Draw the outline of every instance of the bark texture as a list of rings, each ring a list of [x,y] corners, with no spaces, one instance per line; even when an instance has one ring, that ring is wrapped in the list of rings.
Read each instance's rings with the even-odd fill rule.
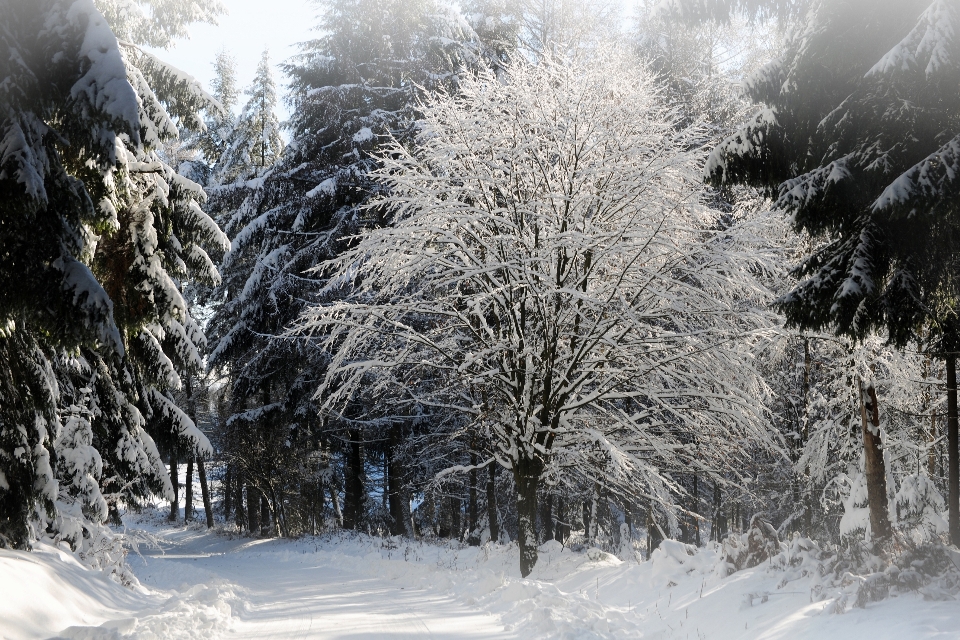
[[[238,529],[244,529],[247,525],[246,512],[244,498],[244,484],[243,477],[240,473],[235,473],[234,485],[235,497],[235,521]]]
[[[201,490],[207,528],[213,528],[214,522],[212,506],[204,464],[202,458],[197,458],[198,474]],[[229,495],[229,488],[226,494]]]
[[[402,483],[402,471],[397,452],[400,441],[399,426],[393,426],[390,431],[389,447],[387,453],[388,462],[386,466],[388,491],[388,507],[391,518],[390,527],[390,535],[408,535],[404,513],[404,505]]]
[[[171,503],[168,520],[175,521],[179,518],[179,480],[178,465],[179,463],[175,444],[171,449],[170,460],[170,475],[173,492],[173,499]]]
[[[260,495],[260,532],[263,537],[271,537],[273,534],[273,528],[271,525],[271,513],[269,501],[266,495],[262,492],[258,491]]]
[[[544,502],[543,515],[542,519],[543,537],[544,541],[552,540],[554,538],[553,493],[547,493]]]
[[[958,409],[956,363],[956,354],[949,354],[946,359],[947,392],[948,396],[948,418],[947,422],[948,442],[948,517],[950,541],[953,545],[960,546],[960,451],[958,439]]]
[[[477,530],[478,526],[477,482],[478,474],[476,467],[478,460],[476,453],[472,450],[470,459],[471,461],[471,470],[469,474],[468,509],[468,541],[471,546],[479,546],[479,538]]]
[[[888,515],[886,478],[880,430],[879,412],[876,391],[872,384],[861,384],[861,413],[869,512],[872,537],[875,546],[889,539],[891,534],[890,523]]]
[[[363,461],[363,453],[360,440],[362,435],[359,430],[349,431],[350,437],[345,483],[345,499],[343,518],[343,526],[347,529],[360,530],[363,510],[364,496]]]
[[[458,540],[461,538],[462,531],[461,514],[462,507],[460,498],[456,496],[450,497],[450,509],[451,521],[450,538]]]
[[[225,521],[229,521],[233,510],[234,484],[234,476],[232,466],[227,465],[223,480],[223,494],[224,498],[223,503],[223,516]]]
[[[517,490],[518,538],[520,556],[520,568],[522,577],[527,577],[532,571],[538,559],[536,523],[537,519],[537,494],[543,468],[542,462],[536,459],[522,458],[516,463],[514,473]]]
[[[246,511],[248,528],[250,535],[258,535],[260,531],[260,498],[259,491],[249,484],[246,488],[246,503],[247,507]]]
[[[555,534],[554,539],[564,545],[569,535],[569,526],[566,520],[565,504],[562,496],[558,496],[557,501]]]
[[[184,521],[192,521],[194,517],[194,510],[193,506],[194,502],[193,481],[194,469],[194,458],[191,456],[188,461],[186,470],[184,508]]]
[[[489,465],[488,478],[486,487],[488,524],[492,542],[498,542],[500,537],[499,528],[499,517],[497,505],[496,488],[496,483],[497,463],[494,462]]]

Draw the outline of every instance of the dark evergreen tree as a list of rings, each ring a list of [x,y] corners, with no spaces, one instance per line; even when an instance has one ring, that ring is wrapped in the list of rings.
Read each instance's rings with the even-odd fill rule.
[[[408,141],[416,122],[416,102],[421,92],[455,84],[457,72],[477,58],[472,33],[459,15],[434,0],[339,0],[322,3],[321,38],[306,44],[302,54],[284,68],[292,79],[291,143],[278,163],[256,169],[256,180],[237,181],[211,190],[211,208],[234,241],[223,263],[224,282],[215,295],[217,309],[212,322],[218,340],[211,363],[230,371],[235,406],[226,428],[237,456],[254,450],[251,438],[276,455],[265,457],[260,478],[277,478],[276,468],[298,466],[306,475],[289,474],[278,494],[301,495],[301,486],[315,487],[316,473],[344,475],[343,485],[329,478],[328,488],[338,484],[346,489],[344,520],[355,528],[363,523],[365,462],[384,457],[384,448],[363,446],[369,435],[363,429],[388,429],[393,420],[358,403],[344,419],[321,421],[313,397],[325,366],[325,356],[305,339],[283,338],[306,304],[321,295],[325,281],[309,269],[338,253],[359,227],[377,223],[376,214],[362,207],[380,187],[367,175],[377,165],[371,154],[389,136]],[[326,460],[320,470],[306,464],[308,460]]]
[[[796,229],[814,239],[816,244],[795,271],[801,282],[778,303],[792,325],[810,329],[829,329],[858,338],[882,330],[893,344],[902,345],[919,336],[921,326],[932,326],[938,351],[950,361],[957,348],[955,313],[955,248],[958,228],[956,163],[960,146],[960,96],[957,91],[960,68],[960,11],[954,2],[922,0],[877,3],[857,0],[831,1],[811,2],[782,57],[768,65],[747,84],[751,97],[765,106],[749,124],[716,147],[706,170],[717,185],[745,183],[760,186],[776,199],[776,206],[791,215]],[[678,2],[672,4],[694,17],[729,15],[730,8],[746,6],[789,13],[795,3]],[[884,527],[885,497],[877,486],[870,489],[874,527]],[[876,400],[865,400],[866,415],[876,409]],[[953,536],[960,536],[960,522],[954,514]],[[957,514],[957,492],[950,499],[951,513]],[[872,398],[870,383],[864,382],[863,398]],[[873,441],[876,429],[864,427],[867,440]],[[882,471],[867,469],[868,476],[883,477]],[[866,456],[882,465],[882,456]]]
[[[207,447],[206,440],[169,398],[204,337],[187,312],[179,288],[189,278],[216,279],[218,274],[203,249],[223,236],[196,203],[204,196],[196,185],[177,176],[156,152],[165,140],[177,136],[176,120],[192,125],[208,98],[192,81],[141,50],[137,11],[118,12],[112,3],[72,2],[44,0],[30,3],[3,1],[0,37],[11,54],[2,64],[0,163],[0,233],[7,248],[0,262],[3,377],[0,411],[0,543],[23,546],[45,529],[76,546],[95,544],[94,528],[116,509],[117,501],[171,489],[153,437],[176,439],[191,447]],[[150,37],[178,32],[192,20],[210,18],[216,3],[184,0],[181,15]]]

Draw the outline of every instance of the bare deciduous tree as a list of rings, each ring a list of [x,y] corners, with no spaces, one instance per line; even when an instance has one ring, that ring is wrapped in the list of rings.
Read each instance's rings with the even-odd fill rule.
[[[498,77],[484,73],[464,79],[456,95],[441,95],[424,106],[423,126],[415,152],[394,144],[378,173],[390,194],[375,204],[390,211],[390,225],[366,232],[352,249],[321,267],[331,274],[338,301],[312,307],[302,318],[299,330],[321,336],[334,355],[319,394],[327,411],[338,411],[363,385],[365,394],[379,381],[432,395],[420,401],[454,408],[474,417],[495,444],[495,462],[512,471],[517,493],[521,573],[528,575],[536,561],[537,490],[545,476],[574,473],[618,491],[644,495],[668,507],[679,488],[667,471],[714,473],[696,453],[708,447],[729,465],[744,451],[744,440],[766,441],[757,402],[764,392],[750,357],[751,336],[768,322],[754,302],[766,294],[753,275],[765,266],[737,229],[718,229],[711,211],[699,206],[700,132],[679,126],[659,99],[651,77],[611,50],[578,61],[547,56],[535,66],[519,60]],[[484,388],[480,404],[470,389]]]

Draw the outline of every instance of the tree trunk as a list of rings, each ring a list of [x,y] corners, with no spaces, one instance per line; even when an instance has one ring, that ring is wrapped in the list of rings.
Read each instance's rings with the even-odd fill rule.
[[[937,448],[935,444],[937,439],[937,413],[932,410],[930,418],[930,424],[928,458],[928,474],[931,478],[937,474]]]
[[[191,449],[187,464],[185,483],[184,522],[192,521],[195,515],[194,508],[193,475],[194,467],[195,451]],[[187,413],[192,422],[196,423],[196,410],[192,384],[192,374],[188,372],[185,378],[185,388],[187,399]]]
[[[247,525],[246,512],[244,498],[244,484],[243,475],[236,471],[235,472],[234,484],[235,520],[238,529],[243,530]]]
[[[171,448],[170,461],[170,475],[173,492],[173,499],[171,503],[169,518],[170,522],[175,522],[179,516],[179,484],[178,461],[175,443]]]
[[[469,474],[468,509],[468,543],[472,546],[479,546],[478,523],[478,506],[477,485],[478,473],[476,467],[478,460],[477,455],[475,451],[471,451],[471,470]]]
[[[450,500],[451,526],[450,537],[453,539],[460,540],[463,532],[461,521],[461,512],[462,506],[460,497],[454,495]]]
[[[727,531],[727,525],[726,518],[723,514],[722,509],[722,496],[720,484],[717,482],[714,483],[714,516],[711,528],[711,538],[719,543]]]
[[[343,528],[345,527],[344,518],[340,503],[339,494],[334,484],[330,482],[329,489],[330,495],[335,517],[338,525]]]
[[[488,524],[492,543],[499,542],[499,518],[496,495],[496,478],[497,462],[493,461],[489,466],[488,478],[486,488]]]
[[[923,397],[923,413],[930,409],[930,428],[927,434],[927,471],[929,476],[934,477],[936,470],[935,442],[936,440],[936,414],[931,405],[931,385],[927,384],[928,378],[933,375],[932,366],[932,359],[929,352],[925,354],[922,377],[924,382]]]
[[[544,537],[544,541],[552,540],[554,537],[553,512],[553,493],[547,493],[544,503],[542,525]]]
[[[204,464],[202,458],[197,458],[198,473],[207,527],[211,529],[214,525],[213,512],[212,507]]]
[[[564,507],[564,500],[562,495],[557,497],[557,518],[554,535],[554,539],[564,545],[568,535],[569,526],[566,523],[566,517]]]
[[[436,535],[441,538],[449,538],[451,535],[451,514],[450,501],[441,496],[436,498],[436,506],[435,510],[436,518],[436,528],[435,526]]]
[[[278,492],[271,492],[270,501],[274,523],[273,530],[273,535],[288,538],[290,537],[286,514],[283,508],[283,501],[282,493]]]
[[[597,483],[594,483],[594,489],[592,499],[590,505],[590,528],[588,536],[588,540],[590,544],[595,545],[598,537],[598,517],[599,487]]]
[[[812,360],[810,350],[810,341],[805,336],[804,341],[803,405],[803,420],[801,432],[801,454],[809,440],[809,432],[810,418],[809,414]],[[804,485],[802,489],[802,535],[809,537],[811,536],[813,508],[812,500],[811,479],[809,464],[807,464],[804,471]]]
[[[360,530],[362,524],[364,483],[363,478],[363,453],[360,440],[361,434],[359,430],[349,431],[350,441],[348,451],[347,475],[345,482],[344,528],[349,529]]]
[[[388,461],[386,468],[388,476],[387,480],[389,511],[391,517],[390,528],[391,535],[407,535],[407,529],[404,516],[402,483],[401,479],[402,471],[397,455],[397,450],[400,440],[399,425],[391,426],[387,456]]]
[[[233,473],[232,466],[228,465],[225,470],[223,482],[223,498],[224,496],[223,509],[224,521],[229,522],[233,507],[233,495],[234,491],[233,484]]]
[[[273,529],[271,525],[271,512],[268,498],[263,492],[257,491],[260,495],[260,532],[263,537],[273,537]]]
[[[389,513],[389,476],[390,478],[389,461],[390,455],[389,451],[384,451],[383,462],[382,479],[383,479],[381,496],[382,500],[382,508]]]
[[[871,385],[861,384],[861,411],[867,488],[872,539],[875,547],[889,539],[891,532],[887,504],[886,475],[879,426],[880,422],[876,389]]]
[[[247,485],[246,490],[246,512],[248,524],[248,531],[250,535],[257,536],[260,531],[260,501],[259,491],[251,485]]]
[[[310,512],[311,535],[317,535],[322,525],[322,516],[325,506],[324,484],[322,478],[318,480],[316,492],[316,498],[312,504]]]
[[[184,515],[184,522],[193,520],[194,513],[193,502],[193,482],[194,460],[192,455],[188,460],[186,471],[185,486]]]
[[[590,533],[592,525],[591,518],[592,511],[591,510],[591,501],[587,500],[582,503],[582,517],[584,528],[584,538],[585,544],[590,545]]]
[[[653,551],[657,549],[664,538],[662,531],[655,520],[653,508],[651,504],[647,512],[648,550],[648,559],[652,557]]]
[[[949,533],[951,543],[956,546],[960,546],[960,451],[958,441],[958,408],[956,366],[956,355],[952,353],[947,355],[946,361],[948,413],[947,427],[948,433],[948,511]]]
[[[537,514],[537,493],[544,464],[537,459],[521,458],[516,464],[514,471],[517,495],[518,531],[518,540],[520,555],[520,568],[522,577],[527,577],[532,571],[538,559],[536,526]]]
[[[693,482],[693,499],[695,508],[693,510],[695,514],[700,514],[699,483],[698,476],[694,473]],[[700,520],[699,515],[694,515],[694,522],[695,544],[698,548],[701,544]]]

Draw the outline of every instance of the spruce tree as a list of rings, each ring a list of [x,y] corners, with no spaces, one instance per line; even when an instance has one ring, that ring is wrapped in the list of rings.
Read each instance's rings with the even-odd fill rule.
[[[122,11],[116,4],[51,0],[27,3],[5,0],[0,5],[4,20],[0,35],[11,55],[0,64],[3,77],[0,155],[0,231],[6,250],[0,261],[0,357],[4,373],[0,389],[0,544],[24,547],[45,528],[76,546],[96,544],[95,527],[116,510],[117,501],[171,488],[153,436],[169,436],[193,447],[207,447],[206,439],[170,400],[169,391],[179,384],[178,370],[193,360],[203,336],[183,305],[179,287],[190,278],[216,280],[217,271],[203,249],[222,240],[222,234],[197,205],[203,194],[197,185],[176,175],[157,153],[161,145],[178,134],[175,119],[189,126],[198,122],[197,113],[210,99],[191,81],[137,46],[180,34],[193,19],[210,19],[218,4],[201,0],[183,0],[161,28],[148,27],[143,7]]]
[[[750,122],[715,148],[706,171],[717,185],[748,183],[765,189],[792,219],[796,230],[815,240],[814,246],[795,271],[801,282],[778,302],[791,325],[812,330],[828,329],[860,339],[875,331],[883,331],[895,346],[917,339],[923,326],[932,327],[937,350],[951,362],[957,349],[955,314],[955,240],[958,236],[956,159],[960,141],[960,97],[957,90],[960,67],[960,11],[955,2],[922,0],[880,3],[865,0],[811,1],[783,55],[754,76],[747,86],[752,99],[765,106]],[[798,5],[788,2],[677,2],[671,8],[694,17],[729,15],[732,6],[787,13]],[[885,497],[880,487],[870,488],[873,526],[885,528]],[[951,491],[951,538],[959,542],[958,491]],[[879,410],[871,382],[864,380],[864,416]],[[876,429],[864,418],[864,434],[869,444],[877,439]],[[955,463],[950,470],[952,490],[958,483]],[[882,479],[882,471],[867,469],[868,475]],[[954,445],[950,446],[951,460],[958,460]],[[882,457],[867,455],[882,466]]]
[[[225,148],[214,165],[214,178],[220,185],[248,179],[258,175],[278,161],[283,151],[283,141],[280,134],[280,124],[275,114],[278,100],[268,52],[264,50],[253,82],[245,93],[249,97],[242,111],[224,141]],[[218,57],[216,65],[218,70],[216,90],[228,101],[233,98],[231,94],[229,62]]]
[[[194,145],[201,153],[210,171],[214,172],[227,150],[236,122],[234,111],[238,103],[239,95],[236,83],[236,60],[223,49],[216,54],[213,64],[214,70],[214,78],[212,82],[212,94],[221,108],[208,115],[205,121],[205,130],[197,134]]]
[[[364,430],[333,421],[322,423],[313,397],[325,367],[325,355],[306,340],[281,337],[309,302],[320,295],[325,282],[309,269],[340,252],[360,227],[379,222],[361,208],[380,189],[369,174],[378,165],[372,154],[389,135],[409,141],[416,122],[416,102],[421,91],[455,83],[456,73],[477,57],[473,34],[457,13],[432,0],[331,0],[322,4],[321,38],[306,44],[302,53],[284,68],[292,78],[291,143],[275,165],[254,169],[237,181],[210,189],[212,211],[232,238],[232,247],[222,266],[224,281],[215,295],[216,312],[211,323],[217,342],[210,360],[231,373],[234,404],[225,434],[242,473],[262,485],[283,482],[275,490],[296,497],[303,485],[295,474],[280,475],[275,470],[294,466],[317,448],[319,458],[330,461],[329,450],[337,454],[333,461],[345,475],[352,526],[362,524],[364,458],[383,453],[362,445]],[[357,408],[365,424],[374,417]]]

